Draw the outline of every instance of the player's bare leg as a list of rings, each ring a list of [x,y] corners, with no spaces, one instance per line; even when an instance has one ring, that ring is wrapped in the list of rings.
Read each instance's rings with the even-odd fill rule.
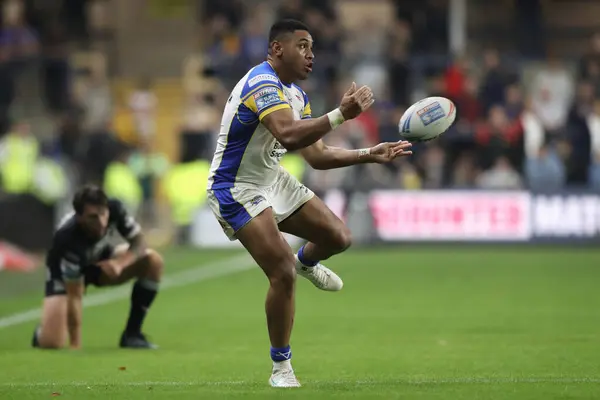
[[[34,333],[32,346],[47,349],[59,349],[64,347],[67,342],[68,333],[67,326],[67,295],[56,295],[47,297],[43,300],[41,322]]]
[[[290,338],[293,325],[295,308],[295,283],[296,275],[294,254],[275,224],[272,209],[268,208],[235,233],[237,237],[264,272],[270,283],[265,305],[268,329],[271,345],[271,357],[273,361],[273,372],[270,380],[271,386],[282,387],[295,387],[300,385],[296,379],[291,364]]]
[[[144,256],[139,259],[134,263],[124,268],[118,276],[114,278],[109,277],[104,274],[100,275],[99,282],[100,286],[109,286],[120,285],[134,278],[137,278],[132,290],[131,299],[131,306],[126,328],[121,337],[120,343],[120,347],[141,349],[156,348],[157,346],[149,342],[143,334],[141,329],[148,310],[153,302],[158,292],[159,284],[162,276],[164,265],[163,259],[156,251],[149,249]],[[127,246],[116,249],[115,254],[116,258],[120,257],[127,248]]]
[[[299,249],[297,256],[297,268],[298,274],[310,280],[314,285],[323,290],[332,291],[339,291],[343,286],[343,282],[337,275],[319,262],[346,250],[351,244],[351,233],[345,225],[318,197],[314,196],[295,213],[283,221],[279,225],[280,230],[310,241]]]

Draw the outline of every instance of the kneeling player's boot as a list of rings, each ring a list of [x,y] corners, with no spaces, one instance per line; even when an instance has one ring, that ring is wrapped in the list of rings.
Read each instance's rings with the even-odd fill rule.
[[[37,348],[39,348],[40,347],[38,335],[39,333],[40,326],[37,326],[34,331],[32,339],[32,347]]]
[[[269,382],[272,387],[289,388],[296,387],[300,387],[301,385],[297,379],[289,361],[283,362],[275,362],[273,368],[272,374],[269,380]]]
[[[145,349],[157,349],[158,346],[148,341],[144,334],[140,333],[130,333],[124,332],[121,337],[120,344],[120,348]]]
[[[341,290],[343,286],[343,282],[339,276],[329,269],[320,263],[318,263],[314,266],[306,266],[299,260],[296,254],[296,268],[297,274],[309,280],[313,285],[322,290],[329,291],[337,291]]]

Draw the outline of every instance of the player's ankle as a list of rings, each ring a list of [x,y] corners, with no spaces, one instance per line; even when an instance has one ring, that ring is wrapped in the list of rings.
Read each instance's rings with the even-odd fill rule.
[[[288,344],[288,346],[282,347],[271,347],[270,352],[271,358],[273,362],[282,362],[291,360],[292,354],[291,348]]]
[[[318,261],[314,261],[306,257],[305,252],[305,245],[304,245],[298,250],[297,257],[298,259],[301,264],[305,267],[310,268],[314,267],[319,263]]]
[[[274,372],[288,370],[292,369],[291,362],[291,360],[286,360],[282,361],[273,361],[273,370]]]
[[[141,328],[131,327],[127,327],[124,332],[125,335],[128,336],[136,336],[141,335]]]

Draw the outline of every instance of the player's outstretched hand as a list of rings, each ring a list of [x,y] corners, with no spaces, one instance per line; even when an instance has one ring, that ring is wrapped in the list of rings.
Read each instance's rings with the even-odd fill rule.
[[[339,108],[345,120],[356,118],[361,113],[371,107],[374,102],[372,90],[367,86],[363,86],[357,90],[356,85],[354,81],[350,88],[344,95],[341,101]]]
[[[386,163],[392,161],[396,158],[399,157],[412,155],[412,151],[409,149],[413,146],[410,142],[406,141],[399,141],[397,142],[391,142],[381,143],[375,146],[370,150],[370,154],[373,159],[373,162],[378,163]]]

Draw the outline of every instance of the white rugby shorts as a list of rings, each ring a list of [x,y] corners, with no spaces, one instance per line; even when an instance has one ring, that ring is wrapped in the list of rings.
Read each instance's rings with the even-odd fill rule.
[[[209,206],[221,225],[225,233],[231,241],[236,240],[236,232],[267,208],[272,207],[277,225],[287,218],[313,197],[314,193],[286,171],[283,167],[280,167],[275,183],[270,186],[262,186],[250,184],[237,184],[232,188],[208,189],[207,201]]]

